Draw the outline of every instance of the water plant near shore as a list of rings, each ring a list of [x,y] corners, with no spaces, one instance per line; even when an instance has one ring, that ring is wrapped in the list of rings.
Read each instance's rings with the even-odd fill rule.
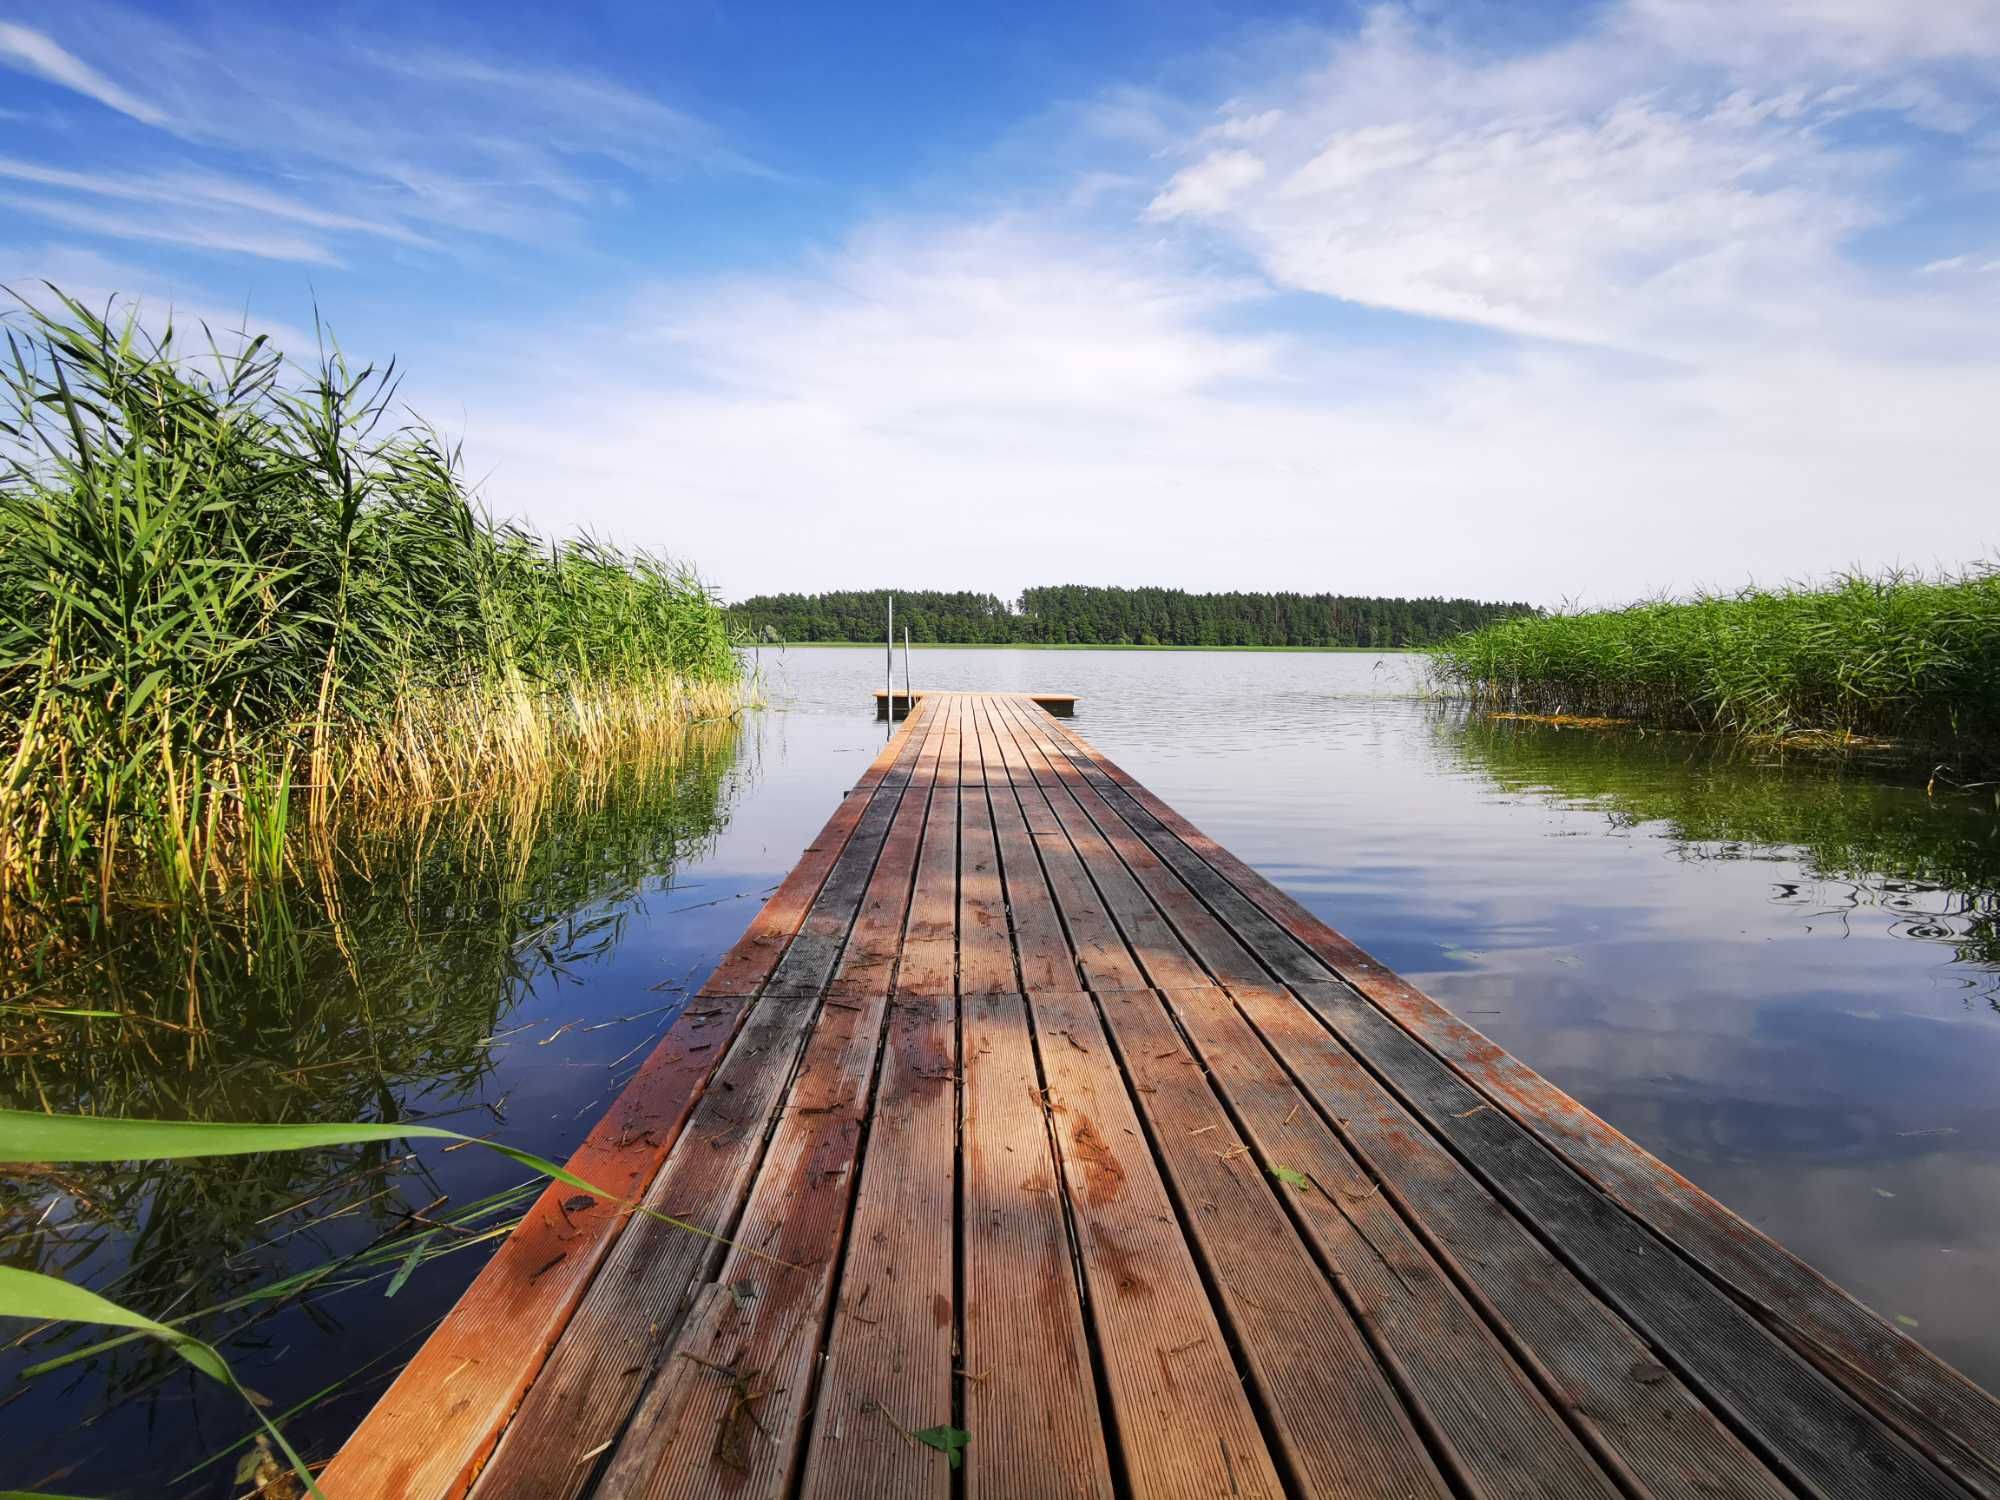
[[[1761,590],[1641,603],[1617,610],[1511,617],[1432,648],[1431,673],[1441,689],[1498,707],[1540,713],[1626,717],[1661,726],[1780,740],[1841,744],[1868,737],[1990,758],[2000,752],[2000,570],[1978,565],[1954,576],[1847,576],[1826,587]]]
[[[485,514],[466,483],[458,450],[399,406],[394,365],[356,367],[324,343],[312,365],[295,367],[263,337],[215,336],[190,355],[169,326],[154,333],[132,313],[96,312],[53,289],[8,315],[6,368],[0,372],[0,961],[32,964],[107,927],[117,901],[199,901],[275,876],[329,845],[341,820],[460,800],[488,799],[741,701],[741,669],[722,610],[688,566],[582,539],[553,543]]]
[[[616,1005],[547,1013],[593,981],[630,930],[713,845],[748,774],[741,721],[697,722],[614,762],[593,762],[486,808],[444,804],[343,831],[337,865],[307,861],[286,881],[245,891],[240,902],[152,909],[121,901],[107,941],[0,999],[0,1107],[71,1116],[280,1125],[445,1124],[563,1156],[561,1131],[509,1107],[503,1058],[573,1077],[586,1056],[606,1093],[619,1087],[684,1001],[686,976],[669,974]],[[161,1321],[215,1349],[276,1402],[267,1414],[311,1456],[343,1429],[338,1411],[392,1371],[427,1327],[426,1299],[451,1297],[526,1206],[503,1166],[378,1136],[369,1140],[239,1156],[0,1164],[0,1264],[44,1271]],[[245,1417],[226,1387],[196,1378],[168,1344],[41,1322],[0,1330],[0,1392],[24,1398],[12,1411],[13,1479],[32,1466],[47,1480],[102,1436],[160,1416],[208,1434],[159,1449],[168,1465],[208,1464],[144,1492],[203,1494],[260,1430],[250,1419],[233,1450],[217,1453],[215,1431]],[[301,1340],[318,1355],[269,1367],[270,1352]],[[32,1407],[57,1414],[52,1427],[22,1415]],[[352,1353],[336,1331],[366,1330]]]

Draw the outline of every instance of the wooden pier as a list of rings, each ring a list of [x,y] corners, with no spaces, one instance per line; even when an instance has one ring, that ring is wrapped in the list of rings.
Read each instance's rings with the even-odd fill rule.
[[[927,694],[570,1164],[578,1175],[704,1231],[671,1227],[558,1184],[544,1195],[321,1477],[330,1500],[603,1496],[907,1497],[1662,1496],[2000,1496],[2000,1404],[1283,895],[1022,695]]]
[[[905,717],[916,703],[920,703],[929,693],[925,690],[896,689],[892,695],[888,688],[874,689],[873,696],[877,718],[883,718],[892,709],[898,719]],[[1059,717],[1073,717],[1079,700],[1078,695],[1066,693],[1035,693],[1021,695],[1050,714]]]

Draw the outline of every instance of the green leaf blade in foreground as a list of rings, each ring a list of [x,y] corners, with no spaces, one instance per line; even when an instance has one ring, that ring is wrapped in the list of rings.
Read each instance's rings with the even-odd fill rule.
[[[411,1137],[460,1140],[468,1138],[440,1127],[380,1123],[274,1124],[155,1121],[122,1118],[54,1115],[31,1111],[0,1110],[0,1163],[107,1162],[188,1158],[317,1148]]]
[[[0,1266],[0,1316],[129,1327],[162,1340],[193,1367],[241,1396],[317,1500],[325,1500],[306,1465],[277,1428],[261,1413],[259,1400],[244,1387],[217,1350],[202,1341],[124,1307],[89,1290],[48,1275],[19,1268]]]
[[[28,1319],[88,1323],[131,1328],[164,1340],[199,1370],[220,1382],[231,1383],[226,1367],[213,1349],[199,1340],[125,1308],[89,1290],[51,1276],[14,1267],[0,1266],[0,1314]]]
[[[166,1160],[316,1148],[397,1139],[439,1139],[478,1145],[601,1200],[723,1244],[735,1243],[722,1235],[610,1193],[536,1154],[440,1127],[395,1123],[271,1124],[185,1121],[151,1121],[113,1117],[68,1116],[0,1109],[0,1164]],[[37,1272],[0,1265],[0,1316],[45,1321],[84,1322],[128,1328],[163,1340],[192,1365],[243,1396],[314,1497],[322,1496],[308,1469],[212,1346],[126,1308],[86,1289]],[[945,1452],[956,1468],[963,1440],[950,1444],[918,1438]],[[414,1265],[406,1262],[391,1290],[398,1290]],[[955,1433],[957,1429],[929,1429],[934,1433]]]
[[[0,1110],[0,1164],[164,1160],[315,1148],[398,1139],[438,1139],[476,1145],[602,1200],[720,1243],[734,1243],[699,1226],[615,1195],[534,1153],[440,1127],[397,1123],[272,1124],[184,1121],[151,1121],[114,1117],[65,1116],[18,1110]]]

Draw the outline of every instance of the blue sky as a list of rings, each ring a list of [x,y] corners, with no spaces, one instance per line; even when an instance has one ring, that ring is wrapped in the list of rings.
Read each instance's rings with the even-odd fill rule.
[[[456,435],[496,510],[690,557],[727,593],[876,584],[994,589],[1058,580],[1591,599],[1993,557],[2000,513],[2000,0],[1599,0],[1598,4],[1170,5],[335,6],[0,4],[0,281],[137,299],[144,315],[251,325],[305,347],[316,305],[352,352],[401,358],[412,404]]]

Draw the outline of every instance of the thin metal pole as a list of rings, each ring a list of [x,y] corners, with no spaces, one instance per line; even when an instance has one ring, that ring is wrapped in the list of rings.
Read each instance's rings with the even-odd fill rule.
[[[893,684],[894,644],[894,603],[892,593],[887,599],[887,613],[888,623],[885,644],[885,716],[892,724],[895,718]]]
[[[909,628],[906,623],[904,630],[905,694],[905,702],[906,712],[913,712],[914,699],[911,689],[910,658],[910,635]]]

